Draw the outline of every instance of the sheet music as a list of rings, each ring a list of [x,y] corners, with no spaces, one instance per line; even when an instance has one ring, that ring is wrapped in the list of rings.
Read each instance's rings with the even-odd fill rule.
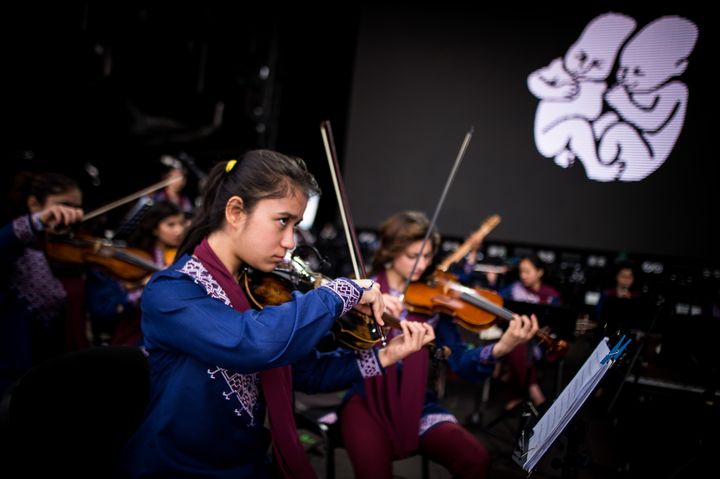
[[[611,361],[601,364],[602,360],[610,353],[608,338],[604,338],[585,362],[582,367],[535,426],[527,446],[526,458],[522,466],[526,471],[532,471],[539,461],[576,413],[613,363]]]

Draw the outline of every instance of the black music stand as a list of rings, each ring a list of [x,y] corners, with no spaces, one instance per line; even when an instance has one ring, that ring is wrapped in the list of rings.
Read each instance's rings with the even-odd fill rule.
[[[601,340],[580,369],[548,410],[540,418],[529,418],[528,422],[521,432],[516,448],[513,454],[513,460],[530,474],[537,466],[544,455],[563,432],[568,436],[568,447],[563,464],[563,478],[573,478],[577,476],[579,444],[584,432],[573,419],[591,393],[594,391],[610,367],[621,357],[630,341],[628,338],[623,337],[611,347],[606,337]]]
[[[649,331],[654,313],[654,309],[649,300],[646,296],[637,296],[630,298],[621,298],[613,296],[603,296],[598,304],[597,315],[597,319],[603,326],[606,335],[610,336],[619,331]]]
[[[504,300],[504,307],[518,314],[527,315],[535,314],[538,320],[540,327],[548,327],[552,333],[561,339],[568,341],[572,339],[575,331],[578,312],[575,308],[569,306],[559,305],[539,304],[508,300]],[[563,387],[564,363],[564,359],[561,355],[556,363],[555,386],[554,396],[558,395]]]
[[[528,316],[535,314],[541,327],[549,327],[552,333],[562,340],[569,340],[574,336],[577,312],[574,308],[567,306],[531,303],[511,300],[504,300],[503,306],[514,313]],[[509,410],[503,410],[500,414],[485,425],[485,429],[490,429],[505,419],[520,416],[519,433],[526,427],[526,423],[539,415],[528,394],[530,369],[528,368],[524,383],[522,400],[518,405]],[[553,397],[557,397],[563,386],[564,358],[562,354],[553,364],[555,368]],[[475,418],[479,417],[478,406],[472,413],[470,423],[475,424]],[[534,361],[532,347],[528,351],[528,361]],[[548,399],[547,405],[552,400]]]
[[[716,351],[717,338],[720,334],[720,318],[676,314],[675,300],[667,300],[658,295],[654,314],[646,318],[647,329],[642,329],[629,363],[625,365],[614,386],[614,394],[607,407],[607,412],[623,429],[621,434],[625,466],[651,476],[660,473],[669,477],[698,477],[697,471],[714,466],[713,455],[719,444],[717,432],[720,421],[720,392],[720,359]],[[682,441],[670,446],[665,445],[665,437],[682,437]],[[670,409],[674,411],[670,418],[665,418],[658,423],[655,418]],[[630,389],[630,393],[620,394],[624,389]]]
[[[642,331],[635,347],[635,351],[622,379],[616,389],[615,393],[608,406],[608,414],[612,411],[625,383],[632,373],[637,362],[645,348],[645,345],[648,339],[654,331],[662,314],[665,301],[664,297],[658,296],[656,304],[656,309],[645,328],[639,327],[636,331]],[[646,302],[636,304],[642,304],[643,308],[648,308]],[[617,304],[623,304],[627,305],[629,303],[622,303],[618,301]],[[647,319],[642,319],[639,321],[647,321]],[[637,322],[638,318],[633,321]],[[618,298],[613,298],[617,300]]]
[[[573,337],[578,313],[577,309],[570,306],[562,305],[540,304],[509,300],[504,300],[504,307],[509,310],[515,313],[528,315],[535,314],[541,327],[547,326],[559,337],[565,339],[569,339]]]

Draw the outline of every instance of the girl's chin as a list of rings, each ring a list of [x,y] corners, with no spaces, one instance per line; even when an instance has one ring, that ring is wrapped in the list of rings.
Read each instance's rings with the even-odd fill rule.
[[[257,271],[267,273],[272,272],[276,267],[280,263],[272,261],[273,262],[264,262],[256,264],[247,263],[247,267],[248,266]]]

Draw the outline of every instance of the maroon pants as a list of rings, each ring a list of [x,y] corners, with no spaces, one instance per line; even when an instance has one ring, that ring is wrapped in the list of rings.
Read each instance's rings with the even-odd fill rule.
[[[355,477],[359,479],[389,479],[393,478],[392,463],[394,459],[390,441],[368,410],[363,399],[357,395],[352,397],[343,409],[341,415],[342,435],[344,444],[352,463]],[[486,478],[490,459],[488,451],[475,437],[457,423],[439,423],[420,437],[419,452],[433,461],[446,467],[454,477],[465,478]]]
[[[530,351],[526,342],[515,347],[511,352],[506,355],[506,362],[509,375],[508,390],[511,399],[522,398],[527,395],[527,388],[533,384],[537,384],[537,371],[534,363],[534,359],[530,356]]]

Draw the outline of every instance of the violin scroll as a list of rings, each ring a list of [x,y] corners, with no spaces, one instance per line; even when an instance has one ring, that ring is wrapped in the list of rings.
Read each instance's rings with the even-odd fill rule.
[[[540,344],[544,347],[548,354],[553,355],[563,355],[567,352],[568,346],[567,341],[558,338],[556,334],[551,331],[549,327],[545,326],[537,331],[536,336]]]

